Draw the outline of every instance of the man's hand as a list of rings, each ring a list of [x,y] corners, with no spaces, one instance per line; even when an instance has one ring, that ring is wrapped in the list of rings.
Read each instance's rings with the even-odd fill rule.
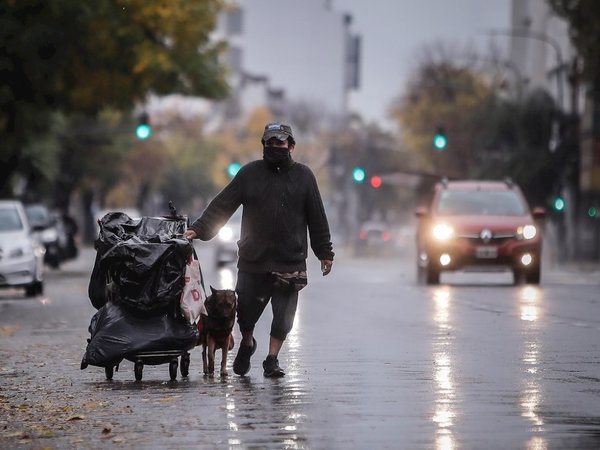
[[[184,232],[183,236],[189,240],[192,240],[197,237],[197,235],[195,231],[191,229],[189,229]]]
[[[332,268],[333,262],[334,261],[328,260],[321,260],[321,269],[323,276],[325,276],[329,274]]]

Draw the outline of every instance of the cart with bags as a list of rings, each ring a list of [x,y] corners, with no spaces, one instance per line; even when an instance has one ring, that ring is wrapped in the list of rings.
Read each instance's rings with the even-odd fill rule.
[[[168,364],[170,379],[175,380],[179,369],[183,378],[189,375],[190,351],[198,344],[199,336],[198,321],[203,308],[204,289],[199,264],[191,242],[182,236],[187,227],[187,217],[178,215],[171,204],[171,215],[163,217],[150,217],[132,218],[121,212],[108,213],[99,221],[100,231],[95,243],[96,257],[89,285],[88,292],[91,303],[98,310],[92,318],[89,327],[90,336],[81,364],[82,370],[90,365],[104,367],[107,380],[111,380],[124,359],[133,362],[135,379],[142,380],[144,365]]]

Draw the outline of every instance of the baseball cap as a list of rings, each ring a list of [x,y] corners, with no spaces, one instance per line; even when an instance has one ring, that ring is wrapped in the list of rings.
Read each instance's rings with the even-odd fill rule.
[[[277,122],[273,122],[266,125],[264,131],[262,138],[263,142],[265,142],[274,137],[282,141],[286,141],[289,137],[294,142],[291,126]]]

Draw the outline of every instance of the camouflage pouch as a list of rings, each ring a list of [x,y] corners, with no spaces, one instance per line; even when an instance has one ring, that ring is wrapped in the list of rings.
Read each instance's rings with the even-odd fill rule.
[[[306,271],[297,271],[295,272],[288,272],[284,273],[280,272],[273,272],[271,273],[273,280],[275,286],[281,289],[295,291],[299,291],[304,288],[307,284],[307,275]]]

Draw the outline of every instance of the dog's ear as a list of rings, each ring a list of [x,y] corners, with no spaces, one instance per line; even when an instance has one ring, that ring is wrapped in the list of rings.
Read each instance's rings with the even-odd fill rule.
[[[217,291],[218,290],[214,289],[211,285],[210,288],[212,295],[215,295]]]

